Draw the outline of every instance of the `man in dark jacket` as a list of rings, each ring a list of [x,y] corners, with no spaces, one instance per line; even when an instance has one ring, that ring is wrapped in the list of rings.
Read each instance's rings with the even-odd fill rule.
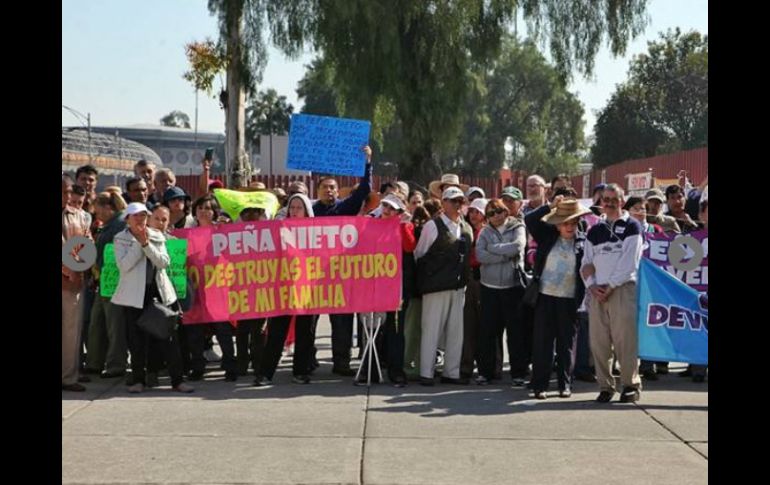
[[[313,206],[314,217],[337,216],[354,216],[358,214],[371,189],[371,179],[372,171],[371,156],[372,152],[370,146],[365,146],[362,150],[366,153],[367,161],[364,174],[358,186],[351,195],[344,199],[338,199],[339,189],[337,182],[334,178],[330,177],[321,178],[317,193],[319,198]],[[333,373],[344,376],[354,376],[355,372],[350,367],[353,325],[353,314],[329,314],[332,330]]]

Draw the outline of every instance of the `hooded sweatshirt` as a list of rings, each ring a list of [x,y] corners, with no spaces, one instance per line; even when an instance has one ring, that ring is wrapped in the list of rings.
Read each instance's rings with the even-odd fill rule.
[[[298,193],[291,196],[288,200],[286,206],[287,211],[286,216],[287,219],[290,218],[290,213],[289,215],[288,209],[293,199],[298,198],[302,201],[305,207],[307,213],[307,217],[315,217],[313,208],[312,204],[310,200],[305,194]]]

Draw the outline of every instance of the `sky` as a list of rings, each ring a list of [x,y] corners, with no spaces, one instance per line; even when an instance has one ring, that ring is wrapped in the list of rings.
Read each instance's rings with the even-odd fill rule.
[[[208,38],[216,40],[218,33],[216,18],[209,14],[206,0],[62,0],[62,104],[84,115],[90,114],[92,126],[126,126],[138,124],[158,124],[161,117],[173,110],[180,110],[188,114],[194,124],[195,90],[181,77],[188,68],[183,45]],[[590,135],[596,118],[595,112],[604,106],[617,85],[625,80],[632,55],[647,52],[647,42],[657,40],[659,32],[678,27],[684,31],[694,29],[704,34],[708,33],[708,0],[651,0],[648,6],[649,23],[644,33],[630,43],[625,56],[614,59],[605,46],[601,49],[595,61],[595,73],[592,79],[586,80],[576,75],[570,87],[584,105],[586,123],[585,134]],[[308,52],[295,59],[289,59],[274,48],[268,48],[269,60],[258,89],[273,88],[298,110],[301,106],[296,94],[297,84],[314,55]],[[199,93],[199,131],[224,132],[224,114],[215,98]],[[86,122],[62,108],[62,126],[71,126]],[[523,24],[519,24],[519,35],[526,31]],[[215,80],[215,93],[221,84]]]

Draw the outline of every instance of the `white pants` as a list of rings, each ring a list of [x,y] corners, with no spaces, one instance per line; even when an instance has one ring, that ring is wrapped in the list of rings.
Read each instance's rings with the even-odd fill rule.
[[[80,340],[80,336],[82,325],[82,299],[81,301],[82,291],[74,292],[62,289],[62,385],[70,385],[78,382]]]
[[[465,288],[431,293],[422,296],[422,314],[420,354],[420,377],[433,378],[436,353],[442,335],[446,343],[445,350],[443,376],[451,378],[459,378],[463,341],[463,313],[465,297]]]

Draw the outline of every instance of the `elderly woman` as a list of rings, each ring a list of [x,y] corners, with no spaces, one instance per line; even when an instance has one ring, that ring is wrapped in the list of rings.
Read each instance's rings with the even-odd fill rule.
[[[141,393],[145,386],[145,368],[148,342],[151,336],[138,326],[138,322],[144,310],[156,300],[166,306],[177,305],[177,296],[166,270],[170,263],[170,257],[166,248],[164,235],[158,231],[147,226],[147,222],[150,211],[142,203],[132,203],[127,206],[125,213],[127,228],[114,237],[115,257],[120,276],[117,288],[111,300],[113,304],[123,308],[131,355],[131,364],[134,383],[127,389],[132,393]],[[180,354],[174,331],[171,338],[163,343],[163,348],[174,391],[187,393],[195,390],[183,382]]]
[[[479,332],[479,371],[478,384],[485,385],[497,378],[497,353],[502,344],[503,331],[506,332],[509,355],[513,355],[513,339],[518,312],[516,312],[523,292],[522,281],[517,274],[523,271],[523,262],[526,239],[525,227],[520,220],[510,214],[507,205],[500,199],[493,199],[486,205],[485,214],[489,224],[481,230],[475,251],[476,257],[481,264],[480,272],[482,317]]]
[[[591,213],[590,209],[581,206],[573,199],[566,200],[559,194],[549,205],[545,205],[528,214],[524,220],[537,245],[533,277],[539,280],[540,284],[535,311],[533,339],[533,375],[531,386],[536,399],[546,399],[552,367],[555,341],[557,361],[557,378],[560,397],[566,398],[571,396],[571,378],[575,362],[575,355],[577,323],[577,310],[584,297],[585,289],[579,270],[582,260],[585,235],[577,231],[580,216]]]

